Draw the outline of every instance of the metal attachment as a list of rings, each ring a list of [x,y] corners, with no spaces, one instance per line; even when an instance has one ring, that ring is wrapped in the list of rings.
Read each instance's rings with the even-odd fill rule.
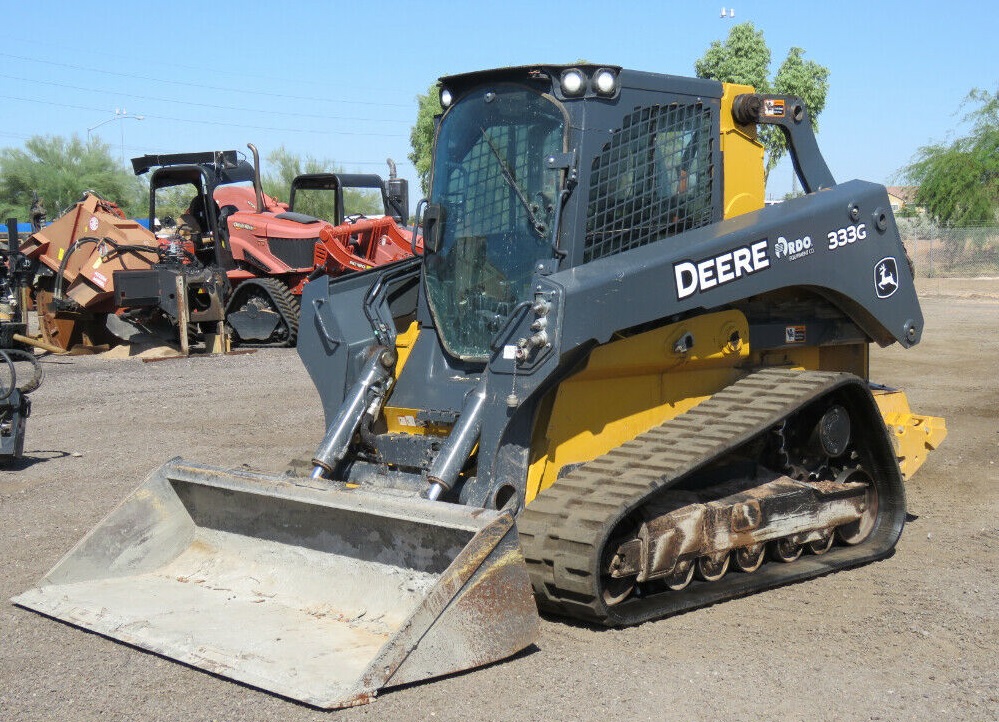
[[[847,410],[842,406],[837,404],[830,407],[823,415],[816,426],[813,432],[816,444],[826,456],[833,458],[842,455],[846,450],[851,439],[851,422]]]
[[[741,125],[755,124],[759,118],[763,108],[763,100],[761,96],[754,94],[744,94],[736,97],[733,102],[732,109],[732,113],[734,121]]]
[[[673,352],[677,354],[686,354],[694,347],[694,339],[691,333],[687,332],[682,335],[676,342],[673,348]]]

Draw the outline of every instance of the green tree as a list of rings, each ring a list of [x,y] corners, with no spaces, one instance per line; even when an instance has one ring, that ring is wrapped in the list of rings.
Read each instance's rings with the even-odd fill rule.
[[[765,93],[770,92],[770,84],[768,79],[771,60],[771,52],[765,41],[762,30],[757,30],[751,22],[745,22],[732,27],[725,42],[714,40],[702,57],[695,61],[694,68],[698,77],[714,79],[724,82],[752,85],[758,92]]]
[[[829,69],[813,61],[804,59],[805,50],[793,46],[771,81],[770,76],[771,52],[766,44],[763,32],[748,22],[733,26],[725,42],[713,41],[704,55],[695,62],[694,69],[698,77],[714,79],[723,82],[753,85],[758,92],[796,95],[802,98],[808,108],[813,128],[818,133],[818,117],[824,108],[828,89]],[[767,177],[787,151],[784,135],[777,127],[765,126],[759,129],[759,137],[765,148],[765,173]]]
[[[176,220],[186,211],[196,190],[192,184],[186,184],[157,188],[155,207],[156,216],[162,224],[169,218]],[[140,216],[145,217],[148,213],[148,209],[144,209]]]
[[[83,143],[76,135],[68,139],[58,136],[34,136],[26,141],[23,148],[6,148],[0,151],[0,217],[15,216],[27,220],[33,194],[37,192],[47,209],[50,220],[58,216],[76,202],[85,190],[93,190],[101,196],[116,203],[130,216],[145,215],[147,207],[147,186],[114,158],[108,145],[98,140]]]
[[[320,160],[310,156],[303,158],[281,146],[268,154],[266,158],[266,164],[269,169],[267,173],[262,174],[262,184],[264,192],[275,198],[286,200],[288,195],[292,180],[299,175],[309,173],[339,172],[341,169],[337,167],[335,163],[329,160]]]
[[[281,146],[267,155],[267,163],[270,169],[268,173],[262,175],[261,183],[266,194],[276,199],[288,201],[291,183],[296,176],[304,174],[327,173],[342,173],[344,169],[331,160],[308,156],[304,159]],[[330,191],[307,190],[296,192],[296,211],[331,221],[335,218],[334,194]],[[349,188],[344,190],[344,215],[360,214],[369,215],[383,214],[384,210],[380,193],[370,189]]]
[[[773,88],[776,93],[798,96],[805,102],[814,132],[818,133],[819,129],[818,117],[824,108],[828,91],[829,69],[811,60],[804,60],[803,56],[805,52],[802,48],[792,47],[774,77]],[[764,144],[767,150],[765,165],[765,172],[767,176],[787,152],[785,135],[777,128],[769,126],[763,129]]]
[[[966,98],[965,105],[975,106],[964,116],[965,123],[970,123],[970,133],[949,143],[938,143],[921,147],[912,162],[901,171],[907,181],[918,187],[915,198],[916,205],[923,206],[931,218],[941,224],[962,226],[996,223],[999,207],[999,91],[992,93],[975,88]]]
[[[414,164],[418,174],[423,195],[429,195],[429,187],[434,137],[434,117],[442,112],[439,97],[439,85],[435,82],[429,88],[426,94],[417,95],[418,109],[416,122],[411,131],[411,142],[412,150],[408,156],[409,160]]]

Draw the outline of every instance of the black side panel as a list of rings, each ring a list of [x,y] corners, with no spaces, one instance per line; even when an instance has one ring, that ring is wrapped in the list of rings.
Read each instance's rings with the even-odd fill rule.
[[[922,318],[904,248],[895,225],[884,186],[852,180],[831,188],[576,267],[541,280],[560,288],[566,300],[562,328],[548,335],[558,339],[564,353],[590,340],[606,342],[613,333],[678,314],[725,307],[740,300],[788,287],[808,287],[829,298],[874,340],[883,346],[896,341],[907,347],[917,343],[922,330]]]
[[[286,220],[303,224],[319,223],[319,219],[313,216],[307,214],[289,211],[275,215],[275,218]]]
[[[315,244],[320,241],[319,237],[302,239],[294,238],[275,238],[266,239],[271,253],[293,269],[310,269],[314,268]]]
[[[160,298],[160,273],[158,269],[147,270],[134,269],[125,271],[114,271],[113,276],[115,295],[115,306],[121,308],[132,308],[158,306]]]

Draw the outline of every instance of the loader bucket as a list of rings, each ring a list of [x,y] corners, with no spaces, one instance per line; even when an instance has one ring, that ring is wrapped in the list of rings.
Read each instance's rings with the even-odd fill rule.
[[[380,689],[479,666],[508,656],[530,645],[537,636],[538,618],[512,515],[307,479],[297,479],[200,466],[176,458],[157,470],[46,575],[39,586],[12,600],[21,606],[223,676],[319,707],[336,708],[368,703]]]

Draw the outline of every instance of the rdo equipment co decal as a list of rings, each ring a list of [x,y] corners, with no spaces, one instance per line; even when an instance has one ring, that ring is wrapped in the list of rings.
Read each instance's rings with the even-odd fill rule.
[[[781,235],[774,244],[773,249],[775,259],[779,259],[784,258],[792,261],[810,255],[814,254],[815,250],[811,237],[806,235],[802,238],[791,240],[790,241]]]

